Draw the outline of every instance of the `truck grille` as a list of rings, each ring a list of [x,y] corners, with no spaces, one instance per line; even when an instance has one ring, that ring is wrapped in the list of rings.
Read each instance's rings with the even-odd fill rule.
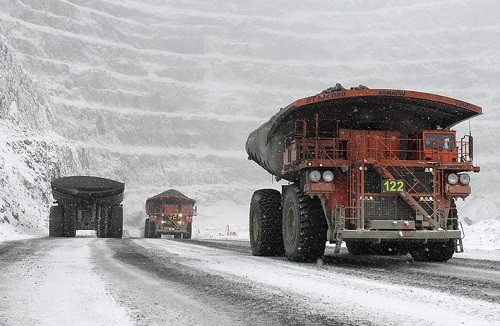
[[[374,200],[365,200],[364,211],[365,215],[365,219],[382,220],[415,220],[416,213],[398,194],[382,196],[374,196]],[[405,183],[405,189],[412,194],[433,194],[433,173],[425,172],[423,168],[414,169],[411,172],[403,168],[388,167],[388,171],[397,179],[403,179]],[[365,193],[372,193],[376,194],[381,193],[382,176],[372,168],[368,168],[365,172],[365,184],[364,189]],[[421,205],[429,214],[433,214],[432,202],[427,203],[421,203]]]
[[[409,206],[401,197],[397,196],[385,196],[383,197],[379,197],[372,200],[365,200],[364,211],[366,220],[415,220],[415,212]]]

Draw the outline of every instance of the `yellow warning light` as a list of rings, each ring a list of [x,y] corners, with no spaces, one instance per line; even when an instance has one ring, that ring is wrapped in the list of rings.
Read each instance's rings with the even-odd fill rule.
[[[307,162],[307,166],[310,167],[312,166],[312,162]]]
[[[374,200],[374,197],[373,196],[369,196],[368,200],[369,199],[370,200]]]
[[[419,199],[419,201],[424,201],[424,197],[420,196]]]

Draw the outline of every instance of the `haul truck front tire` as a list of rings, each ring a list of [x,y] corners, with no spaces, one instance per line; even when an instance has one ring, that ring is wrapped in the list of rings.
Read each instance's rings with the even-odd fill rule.
[[[186,234],[184,235],[184,239],[191,239],[192,235],[192,223],[189,223],[187,226],[186,230]]]
[[[286,257],[291,261],[302,262],[310,262],[314,261],[323,255],[326,247],[326,242],[327,224],[321,203],[318,197],[311,197],[301,193],[298,186],[294,185],[288,187],[285,192],[283,211],[283,237]]]
[[[49,221],[49,237],[62,237],[63,235],[63,227],[64,211],[64,207],[62,206],[51,206],[50,208]]]
[[[251,201],[249,223],[250,239],[252,254],[256,256],[280,256],[284,253],[282,227],[281,193],[274,189],[261,189],[254,192]]]
[[[145,219],[144,233],[144,237],[146,238],[150,238],[150,231],[149,233],[150,227],[150,221],[149,219]]]

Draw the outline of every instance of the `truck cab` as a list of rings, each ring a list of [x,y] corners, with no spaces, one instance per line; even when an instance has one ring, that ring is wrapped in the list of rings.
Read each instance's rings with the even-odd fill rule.
[[[438,129],[436,130],[426,130],[422,131],[421,138],[423,142],[422,151],[424,160],[432,160],[439,161],[443,163],[450,163],[458,161],[458,148],[456,142],[456,131],[452,130],[444,130]]]

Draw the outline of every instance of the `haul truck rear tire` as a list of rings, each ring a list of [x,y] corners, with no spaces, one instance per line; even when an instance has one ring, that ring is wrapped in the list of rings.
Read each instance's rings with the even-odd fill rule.
[[[49,223],[49,237],[62,237],[63,235],[63,227],[64,211],[64,207],[62,206],[52,206],[51,208],[50,206]]]
[[[96,234],[98,238],[108,238],[109,228],[108,221],[110,213],[110,207],[107,205],[105,205],[98,208],[97,217],[96,230],[97,230]]]
[[[111,215],[109,221],[109,229],[108,236],[111,238],[122,238],[123,234],[123,207],[121,206],[112,206],[111,209]]]
[[[78,207],[77,205],[65,205],[64,210],[63,225],[63,229],[62,236],[65,237],[75,237],[76,235],[76,221],[77,217]]]
[[[298,186],[294,185],[287,188],[285,192],[283,211],[283,237],[286,257],[291,261],[302,262],[311,262],[316,260],[324,254],[326,243],[327,224],[322,206],[319,198],[301,194]]]
[[[251,200],[249,222],[250,239],[252,254],[256,256],[281,256],[284,251],[283,243],[282,222],[281,197],[281,193],[274,189],[261,189],[254,192]]]

